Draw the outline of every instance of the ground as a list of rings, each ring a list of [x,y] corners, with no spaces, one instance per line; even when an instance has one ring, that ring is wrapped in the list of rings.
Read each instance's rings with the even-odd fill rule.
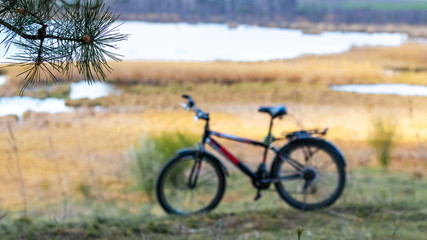
[[[80,106],[79,111],[55,115],[27,112],[21,124],[12,116],[0,118],[0,183],[1,208],[6,215],[1,221],[0,235],[7,239],[26,239],[47,237],[61,239],[101,238],[110,239],[215,238],[219,236],[224,239],[296,239],[298,227],[304,226],[303,239],[421,239],[427,232],[427,213],[425,207],[427,158],[425,146],[427,135],[426,97],[407,97],[392,95],[365,95],[332,91],[329,86],[337,84],[378,83],[402,83],[427,85],[427,47],[421,44],[411,43],[398,47],[356,48],[346,53],[321,56],[306,56],[292,60],[252,63],[215,62],[211,63],[132,62],[111,64],[115,70],[108,77],[108,81],[121,91],[121,95],[92,100],[66,100],[70,106]],[[269,117],[256,111],[260,105],[287,104],[289,114],[284,119],[275,121],[274,135],[303,128],[330,128],[327,138],[342,150],[348,164],[348,184],[343,196],[333,207],[320,211],[304,213],[291,209],[272,191],[267,191],[259,202],[252,202],[255,194],[248,180],[234,170],[228,180],[228,189],[221,205],[210,214],[182,218],[166,216],[155,203],[150,203],[149,198],[135,189],[135,178],[131,175],[132,160],[128,153],[143,136],[180,131],[190,134],[201,134],[202,122],[194,122],[192,113],[184,111],[179,105],[182,93],[191,94],[200,108],[211,113],[212,129],[261,140],[266,133]],[[390,163],[386,169],[378,162],[371,140],[377,131],[376,122],[387,123],[395,133],[391,150]],[[262,153],[258,150],[224,142],[242,160],[256,168]],[[0,88],[1,96],[10,96],[19,92],[23,80],[14,77],[19,69],[7,69],[11,81]],[[27,94],[31,96],[66,96],[68,85],[64,83],[48,90],[29,88]],[[108,107],[109,111],[94,112],[93,105]]]

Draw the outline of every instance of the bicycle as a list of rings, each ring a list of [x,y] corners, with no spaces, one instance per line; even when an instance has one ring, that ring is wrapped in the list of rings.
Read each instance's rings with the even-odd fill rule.
[[[156,196],[161,206],[167,213],[185,215],[206,212],[214,209],[220,202],[224,194],[226,186],[226,178],[229,174],[227,168],[216,156],[205,150],[206,143],[227,159],[252,180],[252,184],[257,190],[255,201],[261,197],[261,191],[269,188],[271,184],[275,185],[276,190],[282,199],[293,207],[305,211],[318,209],[329,206],[339,198],[343,191],[346,180],[346,163],[343,155],[333,144],[323,138],[326,134],[328,129],[318,130],[307,130],[284,133],[282,138],[276,138],[271,134],[274,118],[281,118],[288,113],[284,104],[272,107],[260,107],[258,111],[271,115],[269,130],[263,141],[256,141],[210,130],[209,125],[210,118],[208,113],[198,109],[190,95],[182,95],[188,102],[181,104],[185,109],[195,111],[195,119],[205,120],[204,134],[198,148],[194,149],[184,149],[178,152],[176,156],[169,160],[160,172],[156,186]],[[257,171],[253,171],[225,148],[218,143],[212,136],[265,148],[263,157]],[[269,150],[274,152],[275,156],[269,172],[267,169],[266,161]],[[289,140],[286,144],[279,149],[273,146],[272,143],[280,140]]]

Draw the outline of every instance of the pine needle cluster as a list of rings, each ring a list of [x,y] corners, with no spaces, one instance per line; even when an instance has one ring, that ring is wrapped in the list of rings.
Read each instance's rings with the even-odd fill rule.
[[[107,62],[108,58],[119,62],[121,56],[112,51],[117,48],[116,43],[127,39],[127,35],[119,33],[117,29],[118,25],[114,24],[118,17],[113,14],[106,6],[103,0],[0,0],[0,32],[5,33],[5,36],[0,43],[5,46],[6,52],[12,44],[17,47],[18,53],[9,58],[15,62],[11,65],[19,65],[23,67],[22,73],[27,81],[23,89],[30,84],[37,83],[43,80],[57,82],[54,71],[71,78],[74,68],[88,83],[98,80],[105,80],[106,76],[105,71],[112,71]]]

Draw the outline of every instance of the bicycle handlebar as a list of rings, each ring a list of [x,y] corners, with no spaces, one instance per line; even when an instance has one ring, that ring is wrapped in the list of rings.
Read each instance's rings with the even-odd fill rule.
[[[190,110],[195,104],[192,98],[191,97],[191,96],[183,94],[182,97],[186,99],[187,99],[188,103],[187,105]]]
[[[210,120],[209,119],[209,113],[206,113],[204,112],[196,106],[194,100],[190,97],[192,96],[188,95],[183,94],[182,97],[187,100],[188,103],[181,103],[182,107],[187,110],[191,110],[195,112],[197,120],[198,119]]]

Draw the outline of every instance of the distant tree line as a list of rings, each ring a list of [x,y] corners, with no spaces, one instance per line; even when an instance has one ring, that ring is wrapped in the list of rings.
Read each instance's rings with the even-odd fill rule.
[[[174,16],[182,20],[194,21],[204,20],[222,20],[226,19],[230,21],[251,18],[260,18],[273,19],[278,18],[282,19],[285,18],[289,19],[296,8],[296,0],[129,0],[127,4],[119,4],[113,5],[112,10],[121,14],[123,19],[134,18],[145,18],[158,15],[157,20],[161,21],[169,17]]]
[[[372,23],[383,24],[390,23],[423,24],[427,23],[427,10],[394,10],[352,9],[334,8],[333,1],[322,1],[323,5],[315,4],[309,1],[285,0],[127,0],[125,5],[121,2],[112,5],[112,12],[120,13],[123,20],[138,20],[168,22],[180,21],[191,22],[229,22],[267,25],[272,23],[279,26],[285,23],[304,20],[312,22],[329,22],[337,24],[342,23]]]
[[[411,24],[418,25],[427,23],[427,10],[382,10],[360,9],[355,10],[349,9],[334,9],[330,10],[322,9],[311,9],[309,10],[303,10],[297,11],[296,15],[304,18],[312,22],[329,22],[337,24],[344,23],[353,24],[351,23],[372,24]]]

